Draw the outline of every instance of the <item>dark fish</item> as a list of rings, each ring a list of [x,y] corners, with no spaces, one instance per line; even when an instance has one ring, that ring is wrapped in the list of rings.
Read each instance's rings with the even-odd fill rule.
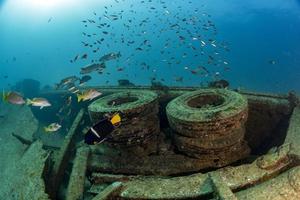
[[[103,62],[119,58],[120,56],[121,58],[121,56],[120,52],[116,53],[110,53],[103,56],[99,59],[99,62]]]
[[[111,119],[109,118],[105,118],[100,121],[89,129],[85,135],[85,143],[91,145],[99,144],[107,140],[113,139],[112,138],[112,133],[115,129],[117,124],[119,124],[121,120],[121,118],[119,114],[115,114]]]
[[[81,68],[80,74],[87,74],[92,72],[95,71],[101,72],[102,70],[106,68],[105,64],[103,62],[101,63],[97,63],[91,64],[85,67]]]
[[[73,86],[75,82],[79,80],[80,79],[76,76],[71,76],[67,77],[61,80],[60,83],[56,84],[55,85],[55,89],[62,89],[66,87],[67,88],[69,88]],[[70,85],[71,84],[73,85]]]
[[[73,60],[74,62],[78,59],[79,55],[76,55],[74,59]]]
[[[79,85],[81,86],[90,80],[91,80],[91,76],[87,75],[83,76],[80,80]]]
[[[89,56],[86,54],[85,54],[81,56],[81,59],[85,59]]]
[[[51,16],[48,20],[48,23],[50,23],[52,19],[52,18]]]

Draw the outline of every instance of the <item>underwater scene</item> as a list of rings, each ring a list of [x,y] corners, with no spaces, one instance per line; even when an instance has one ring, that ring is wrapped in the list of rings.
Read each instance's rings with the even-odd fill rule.
[[[300,0],[253,0],[249,1],[227,0],[37,0],[0,0],[0,100],[0,199],[17,200],[79,200],[122,199],[127,200],[164,199],[247,199],[263,200],[268,199],[300,199]]]

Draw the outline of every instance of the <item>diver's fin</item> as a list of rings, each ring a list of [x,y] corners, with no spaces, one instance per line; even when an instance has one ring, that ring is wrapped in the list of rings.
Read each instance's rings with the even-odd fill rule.
[[[121,122],[121,118],[119,113],[115,114],[111,119],[112,120],[110,120],[113,125],[117,124],[117,123]]]

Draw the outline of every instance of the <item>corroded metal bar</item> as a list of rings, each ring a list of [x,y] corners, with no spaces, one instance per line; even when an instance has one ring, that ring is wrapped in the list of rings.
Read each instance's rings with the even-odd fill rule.
[[[122,182],[115,182],[113,183],[107,187],[100,193],[93,198],[92,200],[106,200],[108,199],[120,191],[122,187]]]
[[[72,154],[71,151],[73,148],[75,144],[74,143],[75,136],[81,120],[84,114],[84,109],[81,109],[77,115],[64,141],[57,157],[52,168],[51,172],[49,176],[49,181],[47,185],[47,190],[52,199],[56,199],[57,193],[63,177],[63,175],[67,167],[68,163],[69,160]]]
[[[85,176],[87,167],[87,163],[90,151],[90,149],[89,148],[84,146],[78,149],[77,150],[76,155],[73,166],[66,194],[66,200],[75,200],[82,199],[83,197],[84,188],[85,180]]]
[[[223,200],[237,200],[237,198],[225,182],[221,180],[220,176],[216,173],[209,173],[209,177],[211,180],[212,185],[214,190],[215,195],[219,198],[216,199]]]

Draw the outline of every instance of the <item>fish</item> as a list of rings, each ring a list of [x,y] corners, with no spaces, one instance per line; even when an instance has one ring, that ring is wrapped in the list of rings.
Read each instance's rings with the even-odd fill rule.
[[[77,59],[78,59],[79,55],[76,55],[73,60],[74,63]]]
[[[270,64],[274,65],[275,63],[276,65],[276,61],[274,60],[270,60],[269,63]]]
[[[44,109],[42,108],[47,107],[51,106],[51,105],[47,99],[43,98],[34,98],[32,99],[28,99],[26,100],[26,104],[29,105],[33,106],[40,107],[40,109]]]
[[[69,88],[73,86],[69,86],[71,85],[69,84],[74,85],[76,81],[81,80],[76,76],[69,76],[65,78],[60,81],[60,83],[56,84],[55,85],[55,89],[63,89],[65,87]]]
[[[83,54],[81,57],[81,59],[85,59],[89,56],[87,54]]]
[[[83,76],[80,80],[79,84],[80,86],[84,85],[87,81],[91,80],[91,76],[87,75]]]
[[[112,138],[112,135],[111,135],[117,126],[120,125],[122,119],[119,113],[117,113],[112,116],[113,117],[106,117],[98,122],[96,124],[89,128],[89,130],[85,133],[84,140],[86,144],[91,145],[99,144]]]
[[[45,127],[44,126],[44,131],[47,132],[55,132],[59,130],[62,126],[60,124],[56,123],[51,123],[51,124]]]
[[[79,80],[80,79],[76,76],[70,76],[68,77],[67,77],[61,80],[61,83],[64,85],[66,85],[70,83],[73,83]]]
[[[96,98],[101,95],[103,94],[97,91],[98,90],[91,89],[89,90],[87,90],[81,93],[82,94],[77,94],[77,98],[78,102],[89,100],[92,100]]]
[[[86,74],[90,73],[94,71],[99,71],[97,72],[101,71],[106,68],[105,63],[101,62],[103,63],[94,63],[89,65],[82,68],[81,69],[80,74]]]
[[[22,105],[26,103],[23,97],[20,93],[12,91],[10,92],[5,93],[3,89],[3,95],[2,100],[5,102],[9,102],[7,103],[18,105]]]
[[[120,56],[121,58],[121,53],[120,52],[116,53],[112,53],[114,52],[107,54],[103,56],[99,59],[99,62],[103,62],[119,58]]]

